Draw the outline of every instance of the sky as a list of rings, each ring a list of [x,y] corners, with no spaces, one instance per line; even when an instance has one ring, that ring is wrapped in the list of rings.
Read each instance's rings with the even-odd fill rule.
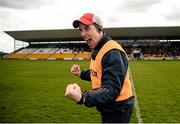
[[[72,25],[73,20],[78,19],[85,13],[88,12],[93,13],[100,17],[103,22],[103,27],[140,27],[147,26],[145,27],[166,26],[180,26],[180,0],[95,0],[36,0],[0,0],[0,51],[7,52],[12,52],[14,49],[14,39],[5,33],[4,31],[29,30],[55,29],[66,29],[73,28]]]

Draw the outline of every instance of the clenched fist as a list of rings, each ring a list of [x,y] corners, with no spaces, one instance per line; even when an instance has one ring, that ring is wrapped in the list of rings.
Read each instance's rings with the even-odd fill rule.
[[[76,64],[73,64],[71,68],[71,72],[73,75],[80,76],[81,72],[80,66]]]
[[[65,96],[76,102],[79,102],[80,101],[82,96],[80,86],[79,88],[79,84],[78,86],[75,82],[74,84],[70,84],[66,87],[66,91]]]

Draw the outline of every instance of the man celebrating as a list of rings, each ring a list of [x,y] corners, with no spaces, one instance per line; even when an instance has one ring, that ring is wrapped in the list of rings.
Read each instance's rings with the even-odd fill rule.
[[[98,111],[100,111],[103,123],[128,123],[132,114],[134,99],[132,92],[131,82],[129,78],[128,65],[128,59],[126,54],[122,47],[116,42],[109,37],[103,30],[102,26],[102,22],[99,17],[91,13],[85,13],[80,19],[73,22],[73,28],[79,28],[82,38],[86,41],[88,45],[93,51],[91,56],[90,69],[86,70],[81,70],[79,65],[74,64],[71,68],[71,73],[79,77],[83,80],[87,80],[92,82],[92,90],[87,91],[82,94],[79,85],[75,84],[70,84],[67,86],[65,96],[73,100],[79,104],[83,104],[88,107],[96,107]]]

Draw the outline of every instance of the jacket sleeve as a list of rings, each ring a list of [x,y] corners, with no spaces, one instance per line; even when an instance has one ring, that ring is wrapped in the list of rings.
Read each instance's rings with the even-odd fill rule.
[[[128,61],[124,53],[118,50],[111,50],[106,54],[102,60],[102,76],[101,81],[102,79],[102,86],[99,88],[90,90],[84,93],[83,96],[84,102],[83,102],[85,106],[89,107],[98,106],[106,106],[115,101],[115,100],[119,94],[122,88],[123,84],[126,74],[128,66]]]
[[[90,74],[90,70],[82,70],[80,76],[80,77],[82,80],[91,81]]]

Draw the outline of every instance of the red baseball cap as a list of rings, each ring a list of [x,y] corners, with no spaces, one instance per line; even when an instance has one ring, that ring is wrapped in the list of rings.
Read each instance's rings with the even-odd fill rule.
[[[79,23],[81,23],[85,25],[93,25],[91,24],[95,23],[102,27],[102,23],[101,19],[97,16],[91,13],[85,13],[82,17],[81,16],[79,20],[74,20],[73,22],[73,26],[74,28],[78,28],[79,27]]]

